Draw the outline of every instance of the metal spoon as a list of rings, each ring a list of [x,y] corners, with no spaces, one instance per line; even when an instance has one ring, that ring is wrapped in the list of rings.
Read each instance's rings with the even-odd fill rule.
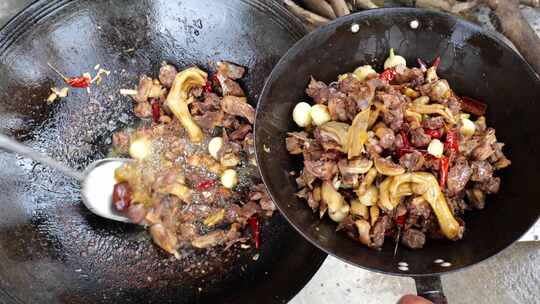
[[[117,158],[108,158],[99,160],[92,163],[82,172],[70,168],[64,164],[34,150],[0,133],[0,149],[19,154],[57,170],[68,176],[78,180],[81,185],[82,200],[87,209],[99,216],[113,220],[130,223],[132,222],[129,218],[120,213],[113,207],[112,198],[112,194],[115,182],[114,175],[114,170],[124,163],[132,160],[129,159]]]

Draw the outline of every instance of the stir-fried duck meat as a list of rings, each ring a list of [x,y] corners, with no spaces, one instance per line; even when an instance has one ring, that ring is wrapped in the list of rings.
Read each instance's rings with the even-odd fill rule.
[[[133,98],[136,102],[134,109],[135,115],[144,120],[140,127],[133,131],[118,131],[113,136],[114,153],[130,156],[135,160],[118,168],[115,173],[117,183],[113,197],[118,210],[125,213],[135,223],[149,226],[149,232],[156,244],[167,252],[180,258],[182,249],[191,247],[201,249],[222,246],[226,249],[238,242],[247,242],[246,238],[242,237],[244,228],[250,220],[273,215],[275,208],[256,172],[254,162],[254,145],[252,132],[255,112],[252,106],[248,104],[243,90],[236,80],[242,78],[245,72],[244,68],[228,62],[217,62],[217,75],[209,78],[207,73],[195,67],[179,71],[174,66],[166,64],[159,69],[159,80],[146,76],[141,76],[137,93]],[[207,80],[217,78],[217,84]],[[162,119],[164,115],[169,119]]]
[[[494,129],[486,126],[485,106],[477,101],[471,106],[470,98],[458,96],[451,88],[447,80],[437,75],[437,63],[430,67],[408,68],[403,64],[406,60],[392,53],[385,63],[385,70],[379,74],[369,66],[361,66],[353,72],[340,75],[337,81],[328,85],[311,77],[305,92],[315,104],[308,110],[304,104],[295,106],[297,116],[311,116],[312,120],[294,120],[302,130],[291,130],[285,139],[286,150],[292,155],[302,158],[303,166],[295,180],[299,189],[296,196],[306,201],[309,207],[321,217],[327,214],[334,221],[338,223],[337,228],[361,243],[375,249],[381,248],[386,238],[399,239],[401,244],[412,249],[422,248],[431,238],[461,239],[465,229],[465,223],[460,217],[469,210],[483,209],[488,199],[487,194],[497,193],[501,185],[500,178],[494,176],[495,172],[510,165],[510,161],[503,153],[504,144],[497,141]]]

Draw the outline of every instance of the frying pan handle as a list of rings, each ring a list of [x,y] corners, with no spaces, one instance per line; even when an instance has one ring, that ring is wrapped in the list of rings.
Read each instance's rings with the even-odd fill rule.
[[[431,301],[435,304],[447,304],[448,302],[444,294],[440,276],[423,276],[419,277],[414,277],[415,283],[416,285],[417,295],[425,298]]]

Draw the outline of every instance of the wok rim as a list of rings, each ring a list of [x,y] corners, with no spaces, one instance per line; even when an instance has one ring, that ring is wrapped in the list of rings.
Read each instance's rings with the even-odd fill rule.
[[[529,76],[535,80],[535,86],[540,87],[540,76],[536,73],[528,62],[516,50],[511,47],[496,34],[482,28],[478,25],[459,17],[447,13],[425,9],[404,7],[395,7],[393,8],[382,8],[374,9],[358,12],[345,16],[337,18],[327,24],[316,29],[310,32],[297,42],[285,53],[274,67],[267,79],[264,85],[257,103],[256,114],[254,129],[255,152],[257,164],[260,163],[260,156],[263,152],[259,146],[257,136],[256,136],[261,115],[259,109],[263,101],[270,90],[270,85],[277,77],[277,68],[285,64],[285,60],[297,51],[310,45],[306,42],[311,37],[328,28],[346,24],[352,21],[360,21],[364,18],[390,13],[392,19],[395,14],[403,13],[430,14],[437,18],[442,18],[449,19],[455,22],[455,26],[466,27],[494,41],[497,45],[514,54],[519,61],[517,64],[524,65]],[[316,240],[312,238],[304,231],[302,226],[291,219],[281,204],[275,203],[277,201],[272,191],[267,187],[268,193],[271,198],[280,212],[284,217],[301,235],[315,246],[329,255],[352,266],[382,274],[404,277],[424,277],[439,276],[468,269],[470,267],[486,261],[500,254],[514,244],[529,231],[540,218],[540,213],[536,215],[536,220],[517,238],[508,244],[504,246],[497,252],[489,256],[470,264],[451,269],[420,274],[411,271],[407,272],[389,271],[385,271],[380,269],[354,263],[336,253],[322,245]],[[259,165],[258,169],[265,187],[271,178],[265,174]]]

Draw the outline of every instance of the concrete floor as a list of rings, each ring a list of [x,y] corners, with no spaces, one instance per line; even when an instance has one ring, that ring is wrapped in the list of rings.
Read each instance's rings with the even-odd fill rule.
[[[444,276],[443,282],[449,302],[453,304],[466,304],[470,303],[485,304],[499,303],[510,304],[540,303],[540,242],[522,242],[514,245],[495,257],[481,264],[460,272]],[[350,266],[333,258],[329,257],[318,272],[304,289],[292,300],[289,304],[321,304],[325,303],[356,304],[395,303],[400,296],[415,291],[413,279],[394,277],[373,273]],[[4,24],[10,17],[32,1],[26,0],[0,0],[0,25]],[[524,13],[535,29],[540,33],[540,13],[536,10],[525,8]]]

